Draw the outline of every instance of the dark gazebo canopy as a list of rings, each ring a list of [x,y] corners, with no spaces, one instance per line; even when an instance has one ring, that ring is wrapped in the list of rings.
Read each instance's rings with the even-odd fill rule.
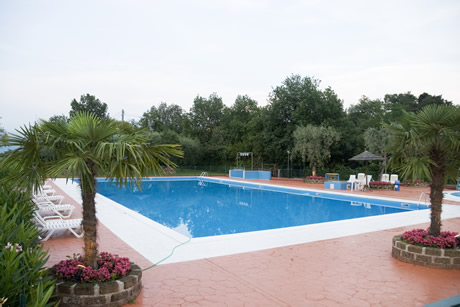
[[[349,160],[358,161],[383,161],[384,159],[383,157],[376,155],[367,151],[365,151],[361,153],[349,159]]]
[[[383,157],[376,155],[367,151],[365,151],[361,153],[349,159],[349,160],[358,161],[366,161],[365,165],[366,169],[365,171],[366,185],[367,189],[369,189],[369,184],[367,180],[367,161],[383,161],[384,159]]]

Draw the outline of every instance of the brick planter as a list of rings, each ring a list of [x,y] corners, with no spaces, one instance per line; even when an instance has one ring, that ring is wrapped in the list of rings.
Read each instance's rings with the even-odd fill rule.
[[[373,183],[369,184],[369,185],[371,189],[380,190],[394,190],[394,184],[371,184]]]
[[[130,273],[121,279],[114,281],[99,283],[80,283],[64,281],[58,281],[56,285],[55,294],[57,298],[60,302],[59,306],[73,307],[76,306],[108,306],[112,307],[125,305],[135,300],[139,294],[142,288],[141,277],[142,279],[142,271],[137,265],[132,264]]]
[[[325,180],[326,179],[305,179],[304,181],[305,183],[318,184],[323,184]]]
[[[448,249],[425,247],[410,244],[402,241],[402,235],[398,235],[393,238],[392,251],[392,256],[401,261],[417,265],[443,269],[460,269],[460,249]]]

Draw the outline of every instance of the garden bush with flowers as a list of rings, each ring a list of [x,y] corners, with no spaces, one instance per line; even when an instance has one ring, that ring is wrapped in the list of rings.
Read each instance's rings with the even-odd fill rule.
[[[101,252],[98,256],[97,263],[97,268],[93,268],[85,265],[82,261],[82,257],[78,257],[78,255],[74,255],[73,259],[63,260],[54,266],[55,275],[60,279],[68,281],[93,282],[102,282],[120,279],[129,273],[131,268],[131,264],[128,258],[124,257],[119,257],[118,255],[105,252]]]
[[[393,184],[389,182],[383,181],[372,181],[370,182],[369,183],[370,187],[376,189],[391,189],[393,188]]]
[[[455,232],[451,232],[447,231],[441,232],[440,236],[435,237],[427,234],[429,230],[417,229],[406,231],[402,236],[402,241],[411,244],[421,246],[438,248],[453,249],[459,247],[455,237],[459,233]]]
[[[54,290],[55,282],[45,267],[48,258],[47,251],[44,250],[38,239],[39,232],[32,219],[33,206],[28,195],[14,190],[10,187],[0,183],[0,306],[48,306]]]

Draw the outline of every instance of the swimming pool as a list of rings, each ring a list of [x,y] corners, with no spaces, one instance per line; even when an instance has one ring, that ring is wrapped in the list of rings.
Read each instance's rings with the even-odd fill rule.
[[[197,238],[291,227],[396,213],[427,208],[416,204],[358,197],[329,193],[322,193],[300,189],[218,180],[210,178],[201,179],[196,178],[154,178],[143,180],[142,193],[136,188],[132,189],[128,187],[118,188],[113,184],[102,180],[98,180],[98,193],[120,204],[188,237]]]

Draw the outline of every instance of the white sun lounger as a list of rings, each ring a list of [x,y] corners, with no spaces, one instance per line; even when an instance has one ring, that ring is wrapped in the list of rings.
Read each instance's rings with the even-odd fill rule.
[[[78,238],[80,238],[84,235],[81,223],[82,223],[82,219],[69,219],[65,220],[60,217],[55,217],[49,220],[44,220],[42,216],[37,212],[34,213],[35,221],[37,222],[39,229],[43,232],[44,238],[39,237],[41,241],[47,241],[56,230],[68,230],[74,235]]]
[[[65,218],[69,218],[72,214],[75,208],[75,206],[70,204],[55,204],[50,201],[44,201],[40,202],[35,199],[31,199],[37,208],[38,212],[52,212],[56,215],[42,217],[45,219],[58,216],[58,217]]]
[[[35,194],[34,197],[36,200],[40,202],[46,200],[50,201],[56,204],[61,204],[64,198],[64,196],[60,195],[53,195],[39,194]]]

